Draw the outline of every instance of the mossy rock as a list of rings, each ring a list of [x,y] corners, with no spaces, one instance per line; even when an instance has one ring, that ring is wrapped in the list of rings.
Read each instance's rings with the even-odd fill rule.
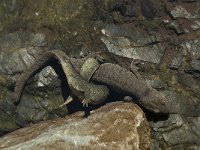
[[[7,114],[0,110],[0,135],[2,135],[2,134],[10,132],[16,130],[18,128],[20,127],[16,125],[15,118],[11,116],[8,116]]]
[[[1,88],[0,93],[0,102],[6,94],[7,92],[8,81],[2,76],[0,74],[0,90]]]
[[[18,2],[19,0],[15,2],[19,4],[21,9],[15,9],[13,14],[6,11],[9,10],[9,4],[5,5],[0,5],[0,17],[1,21],[0,26],[0,33],[5,32],[12,32],[13,30],[26,29],[33,31],[37,31],[43,28],[47,28],[54,33],[55,40],[61,43],[67,48],[74,46],[86,41],[90,41],[89,29],[90,31],[91,29],[90,21],[93,20],[94,12],[93,0],[86,1],[84,0],[73,0],[73,2],[69,0],[34,0],[36,1],[28,0],[24,1],[24,3]],[[9,3],[5,1],[7,0],[3,0],[3,3]]]

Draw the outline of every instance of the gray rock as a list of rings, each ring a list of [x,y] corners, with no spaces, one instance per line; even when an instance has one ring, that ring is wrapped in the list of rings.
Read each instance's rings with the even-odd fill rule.
[[[187,11],[184,7],[180,5],[176,5],[175,7],[170,13],[174,19],[179,18],[194,19],[199,19],[200,17],[200,16],[197,12],[197,14],[192,14]]]
[[[141,46],[131,46],[136,44],[134,43],[132,43],[128,38],[122,37],[116,38],[106,37],[104,36],[100,39],[103,41],[107,48],[109,52],[113,53],[120,56],[130,58],[141,60],[154,63],[160,63],[160,61],[163,55],[165,50],[165,46],[164,45],[160,43],[147,46],[139,47]]]
[[[193,31],[200,29],[200,21],[199,20],[195,20],[191,26],[190,26],[192,30],[195,30]]]
[[[150,149],[150,130],[144,114],[140,108],[136,105],[132,103],[115,102],[102,107],[98,109],[91,112],[91,115],[86,118],[83,118],[83,112],[78,112],[70,116],[40,123],[31,126],[26,128],[20,129],[3,137],[0,138],[0,148],[5,149],[13,150],[20,149],[80,149],[84,150],[101,149],[118,150],[125,149],[129,150]]]
[[[171,68],[178,69],[180,66],[183,60],[183,58],[187,56],[188,55],[189,55],[191,59],[190,62],[190,67],[188,68],[184,68],[191,71],[200,71],[200,59],[199,61],[200,55],[199,49],[200,47],[200,41],[198,40],[188,40],[186,41],[185,41],[180,44],[180,48],[178,48],[176,53],[173,59],[171,64]]]
[[[24,70],[34,62],[36,56],[33,55],[36,54],[36,51],[41,51],[41,49],[30,47],[27,48],[22,48],[15,51],[1,52],[0,53],[0,73],[7,75],[12,75],[23,72]]]
[[[136,17],[138,15],[137,12],[137,6],[135,0],[130,0],[132,1],[124,1],[123,5],[122,6],[122,7],[124,11],[122,11],[122,15],[125,16],[132,17]]]
[[[178,69],[180,67],[183,60],[183,58],[184,54],[183,49],[178,48],[177,50],[176,48],[176,52],[173,59],[172,60],[171,66],[170,67],[174,69]]]
[[[186,87],[187,87],[187,89],[193,92],[193,96],[195,96],[199,98],[200,98],[200,82],[199,80],[194,78],[193,75],[187,74],[183,72],[179,72],[178,77],[178,82]]]
[[[200,142],[199,140],[200,136],[199,133],[200,121],[199,117],[191,120],[191,122],[187,122],[181,127],[171,131],[163,133],[164,140],[169,144],[172,145],[185,144],[183,143],[192,144],[198,144],[199,146]]]
[[[165,50],[165,46],[161,43],[165,37],[163,35],[162,39],[161,36],[157,35],[152,36],[144,35],[144,33],[141,33],[137,30],[129,26],[121,25],[116,25],[110,24],[105,27],[105,29],[102,29],[102,33],[106,36],[102,36],[101,39],[107,47],[108,51],[117,55],[129,58],[137,59],[149,62],[158,63],[159,63],[163,55]]]
[[[45,67],[45,68],[40,71],[42,72],[39,72],[38,77],[37,86],[40,87],[47,86],[52,83],[52,81],[58,77],[56,73],[52,67],[50,66],[49,66]]]
[[[155,15],[156,11],[154,7],[153,8],[153,3],[150,2],[152,1],[146,0],[141,0],[140,3],[141,3],[141,7],[143,15],[144,16],[147,18],[153,19]]]
[[[137,30],[130,26],[121,25],[109,24],[103,29],[102,30],[102,34],[103,34],[109,37],[123,37],[121,36],[127,37],[135,41],[141,38],[144,38],[144,35]]]
[[[174,30],[177,34],[181,34],[185,32],[184,31],[181,27],[177,21],[175,21],[171,22],[168,26],[170,28]]]
[[[166,97],[167,101],[165,103],[165,107],[170,110],[170,113],[180,114],[184,116],[199,116],[200,114],[200,109],[199,109],[200,107],[198,103],[199,102],[193,99],[190,99],[179,94],[178,94],[175,92],[167,90],[164,91],[161,91],[162,94]]]
[[[16,122],[22,126],[26,126],[26,123],[34,122],[33,123],[49,119],[56,118],[59,116],[63,116],[61,114],[62,113],[67,116],[68,112],[66,108],[59,108],[59,107],[64,101],[62,95],[55,92],[57,90],[52,91],[52,94],[48,94],[39,90],[34,90],[31,92],[26,92],[26,94],[23,94],[21,98],[20,102],[17,106],[15,110],[16,116]],[[60,115],[59,113],[57,114],[54,112],[52,111],[56,110],[60,111]]]
[[[173,130],[182,126],[183,126],[184,122],[184,121],[180,115],[176,114],[170,114],[168,119],[165,121],[159,121],[155,123],[152,122],[151,124],[154,131],[159,132],[167,132]]]
[[[44,116],[45,115],[41,115],[39,114],[41,114],[42,111],[44,111],[46,110],[42,108],[39,103],[37,103],[34,99],[34,97],[26,94],[23,94],[21,98],[21,101],[17,107],[15,111],[17,114],[17,122],[22,125],[24,121],[25,122],[30,122],[35,121],[34,118],[39,115],[40,115],[41,116],[39,117],[37,121],[40,120],[40,121],[43,120]],[[21,119],[18,119],[19,118]]]
[[[163,147],[161,143],[163,142],[167,143],[167,146],[165,147],[171,147],[171,148],[179,150],[184,149],[190,149],[198,150],[198,148],[200,145],[199,139],[200,137],[200,117],[191,117],[185,118],[179,115],[175,114],[170,114],[168,119],[163,121],[153,122],[151,122],[151,126],[153,129],[153,139],[155,140],[153,146],[154,147],[155,147],[158,149],[160,146]]]
[[[29,32],[17,31],[19,32],[10,33],[5,35],[0,38],[0,51],[7,51],[5,52],[9,51],[14,50],[21,48],[30,47],[30,43],[32,42],[34,35],[34,34]]]
[[[41,33],[36,33],[34,37],[33,41],[35,45],[36,46],[40,47],[41,46],[45,46],[47,44],[47,40],[45,35]]]
[[[200,40],[193,40],[195,41],[190,41],[190,43],[188,41],[188,46],[190,44],[190,46],[191,50],[190,48],[191,54],[191,66],[192,68],[190,69],[200,71],[200,49],[199,51],[200,47]]]

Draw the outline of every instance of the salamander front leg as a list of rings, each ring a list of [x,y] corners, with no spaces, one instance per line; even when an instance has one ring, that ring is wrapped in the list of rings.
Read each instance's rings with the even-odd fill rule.
[[[91,103],[91,100],[89,99],[85,99],[82,101],[83,107],[88,107],[89,103]]]

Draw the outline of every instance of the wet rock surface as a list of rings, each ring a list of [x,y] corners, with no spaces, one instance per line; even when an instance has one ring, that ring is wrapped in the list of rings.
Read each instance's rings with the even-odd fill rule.
[[[150,149],[151,138],[150,137],[150,132],[147,121],[144,114],[140,108],[135,104],[119,102],[115,102],[107,105],[91,112],[91,115],[86,118],[83,118],[83,112],[78,112],[70,116],[50,121],[43,122],[14,132],[0,138],[0,148],[7,149],[40,149],[38,148],[47,149],[114,149]]]
[[[134,27],[115,25],[109,25],[104,29],[102,29],[102,32],[107,36],[104,36],[100,39],[103,41],[107,48],[109,52],[113,53],[120,56],[131,58],[140,60],[155,63],[160,63],[160,59],[161,60],[165,50],[165,46],[159,43],[163,40],[159,35],[152,36],[146,35],[146,36],[142,33],[138,32],[138,30],[133,28]],[[126,37],[132,38],[131,39],[131,40],[127,38]]]
[[[22,73],[34,63],[35,59],[48,50],[59,49],[63,51],[71,57],[76,57],[70,59],[75,68],[80,71],[82,65],[86,59],[90,57],[95,58],[100,61],[101,65],[91,76],[90,83],[108,85],[110,92],[109,99],[105,102],[97,106],[90,106],[90,109],[94,109],[112,101],[121,100],[137,102],[144,111],[150,124],[151,132],[151,149],[173,149],[177,150],[188,149],[198,150],[200,148],[199,135],[200,126],[199,122],[200,108],[200,38],[200,15],[200,2],[197,0],[166,0],[162,1],[144,0],[96,0],[88,2],[84,1],[75,1],[72,6],[70,1],[65,0],[58,4],[56,0],[49,1],[48,4],[44,1],[9,1],[3,0],[0,6],[0,32],[1,36],[0,41],[0,136],[22,127],[45,120],[54,119],[84,109],[78,99],[69,104],[67,107],[59,107],[69,95],[70,90],[66,81],[56,73],[63,70],[53,62],[49,64],[58,69],[55,71],[50,67],[45,68],[28,81],[23,92],[20,103],[14,105],[10,98],[15,86],[15,82],[18,77]],[[37,126],[43,126],[42,129],[55,122],[48,121]],[[160,100],[158,95],[165,97],[165,101]],[[26,135],[26,129],[18,130]],[[104,67],[109,63],[114,67]],[[118,65],[121,69],[116,70]],[[37,125],[30,128],[35,129]],[[121,144],[120,140],[116,143]],[[91,115],[95,115],[96,111]]]

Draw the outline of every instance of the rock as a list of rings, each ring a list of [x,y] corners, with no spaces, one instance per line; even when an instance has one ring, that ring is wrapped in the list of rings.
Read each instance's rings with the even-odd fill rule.
[[[138,31],[134,28],[129,26],[121,25],[109,24],[103,29],[102,30],[102,34],[103,34],[109,37],[122,37],[122,36],[130,38],[135,41],[140,38],[143,38],[144,36],[143,34]]]
[[[38,48],[28,47],[26,48],[22,48],[15,51],[12,51],[0,52],[0,73],[7,75],[12,75],[23,72],[23,71],[33,63],[35,59],[36,52],[41,51],[43,51],[42,50]]]
[[[184,116],[199,116],[200,112],[200,105],[197,103],[199,102],[193,99],[190,99],[181,95],[182,94],[178,94],[175,92],[167,90],[161,91],[161,93],[166,97],[167,101],[165,103],[165,107],[170,110],[170,113],[180,114]]]
[[[171,22],[168,26],[170,28],[174,30],[178,35],[184,33],[183,29],[181,27],[177,21],[175,21]]]
[[[183,143],[194,144],[198,144],[199,146],[200,142],[199,140],[200,136],[199,128],[200,126],[200,117],[196,118],[194,118],[182,125],[182,127],[176,129],[171,131],[172,132],[165,132],[163,135],[164,140],[171,145],[175,145]]]
[[[196,20],[195,20],[191,26],[190,26],[192,30],[195,30],[193,31],[200,29],[200,21]]]
[[[200,117],[191,117],[185,118],[179,115],[173,114],[174,115],[171,114],[167,120],[156,122],[157,123],[151,122],[151,126],[153,129],[153,139],[160,141],[160,147],[162,145],[163,148],[163,144],[161,144],[161,141],[167,143],[167,147],[171,147],[173,149],[180,149],[191,148],[195,150],[198,150],[198,148],[200,145],[199,139],[200,137]],[[157,149],[159,146],[159,145],[157,145]]]
[[[168,119],[164,121],[160,121],[155,123],[151,122],[153,123],[151,124],[154,131],[159,132],[167,132],[171,130],[173,130],[180,127],[184,124],[184,121],[182,117],[180,116],[182,115],[174,114],[170,114]]]
[[[138,16],[137,12],[137,8],[136,1],[134,0],[129,1],[131,0],[125,0],[122,6],[124,10],[123,12],[122,10],[122,15],[124,16],[133,17],[137,17]]]
[[[189,46],[190,44],[190,48],[191,52],[190,50],[191,54],[191,60],[190,65],[191,63],[191,69],[195,71],[200,71],[200,50],[199,52],[200,46],[200,40],[191,40],[193,41],[189,41],[188,44]]]
[[[151,36],[146,35],[146,36],[142,33],[139,32],[135,29],[128,26],[113,25],[109,25],[104,29],[102,29],[102,33],[107,36],[102,36],[101,39],[107,47],[108,51],[117,55],[130,58],[137,59],[149,62],[158,63],[159,63],[163,55],[165,50],[165,46],[161,43],[163,39],[159,35]]]
[[[178,77],[178,82],[184,86],[187,87],[188,90],[193,92],[193,95],[199,98],[200,98],[200,81],[197,79],[193,78],[193,76],[189,74],[187,74],[183,72],[179,72]]]
[[[180,67],[184,56],[184,50],[180,48],[175,50],[177,51],[176,52],[173,59],[172,60],[172,64],[171,62],[170,68],[177,69]]]
[[[194,19],[198,19],[200,16],[199,14],[192,15],[192,14],[188,12],[185,8],[180,5],[176,5],[175,7],[170,13],[174,19],[179,18]]]
[[[155,11],[156,12],[154,8],[152,3],[150,2],[152,1],[146,0],[141,0],[140,3],[141,3],[141,7],[143,15],[144,16],[147,18],[153,19],[155,15]]]
[[[5,35],[0,38],[0,49],[1,53],[3,50],[4,52],[11,51],[21,48],[29,47],[31,42],[32,42],[32,40],[34,36],[34,34],[30,32],[18,31],[17,32],[11,33]]]
[[[86,150],[95,149],[128,149],[126,150],[133,149],[137,150],[141,149],[145,150],[150,149],[150,131],[144,114],[139,107],[131,103],[116,102],[109,104],[91,112],[91,115],[86,118],[83,118],[83,113],[79,112],[67,117],[54,120],[48,121],[33,125],[29,127],[20,129],[14,132],[4,136],[0,138],[0,148],[5,148],[10,150],[15,149],[88,149]]]
[[[178,48],[176,53],[173,59],[171,64],[171,68],[178,69],[183,61],[183,58],[187,56],[188,54],[190,57],[189,68],[186,68],[184,69],[191,73],[200,71],[200,59],[199,61],[200,55],[199,49],[200,47],[200,41],[196,39],[194,40],[189,40],[185,41],[180,44],[180,48]]]
[[[41,33],[36,33],[34,37],[33,41],[35,45],[35,46],[42,47],[40,46],[45,46],[47,44],[47,40],[45,35]]]
[[[37,86],[40,87],[47,86],[52,83],[52,81],[58,78],[58,77],[55,71],[51,66],[48,66],[46,67],[39,72],[38,77]]]
[[[165,50],[165,46],[163,44],[157,43],[159,44],[154,44],[147,46],[142,47],[138,46],[132,47],[132,44],[130,40],[124,37],[115,38],[103,37],[101,39],[107,47],[108,51],[117,55],[124,57],[136,59],[149,62],[156,63],[156,64],[160,63],[160,62]],[[134,43],[133,44],[134,46]]]
[[[19,128],[20,127],[16,124],[15,119],[13,116],[9,115],[0,109],[0,136],[4,135],[3,134],[11,132]]]
[[[135,0],[115,0],[117,1],[109,0],[94,0],[95,4],[97,16],[102,19],[104,18],[109,19],[111,18],[111,15],[115,21],[119,22],[128,21],[132,20],[133,17],[137,17],[138,15],[138,11],[137,4]],[[116,13],[117,15],[119,17],[116,17]],[[111,11],[112,13],[112,14],[110,13]],[[122,21],[119,21],[120,20]]]

